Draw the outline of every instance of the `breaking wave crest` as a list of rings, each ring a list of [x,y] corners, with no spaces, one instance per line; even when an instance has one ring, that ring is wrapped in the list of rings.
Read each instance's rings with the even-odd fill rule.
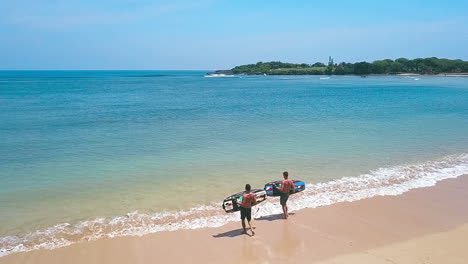
[[[172,231],[182,229],[194,229],[208,227],[219,227],[229,222],[238,220],[238,213],[227,214],[220,208],[221,202],[192,208],[188,210],[146,214],[135,212],[112,218],[99,218],[80,222],[76,224],[63,223],[41,230],[18,236],[8,236],[0,238],[0,257],[17,252],[31,251],[37,249],[52,249],[67,246],[79,242],[90,241],[121,236],[138,236],[163,231]],[[346,201],[355,201],[376,196],[393,195],[398,195],[413,189],[435,185],[439,181],[460,176],[468,173],[468,154],[451,155],[438,160],[416,164],[377,169],[356,177],[346,177],[324,183],[308,184],[306,190],[290,199],[289,206],[290,210],[298,210],[306,208],[313,208]],[[256,218],[282,212],[277,203],[277,198],[270,198],[265,202],[260,204],[254,214]]]

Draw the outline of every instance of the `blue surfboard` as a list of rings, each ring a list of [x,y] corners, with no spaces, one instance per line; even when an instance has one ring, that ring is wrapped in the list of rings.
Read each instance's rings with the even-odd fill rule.
[[[278,190],[276,186],[281,187],[282,180],[278,181],[276,181],[270,182],[266,184],[265,185],[264,189],[268,197],[269,196],[278,196],[280,195],[280,191]],[[298,180],[293,180],[293,181],[295,185],[295,189],[294,191],[292,190],[291,189],[290,194],[298,193],[299,192],[304,191],[306,186],[304,181]]]

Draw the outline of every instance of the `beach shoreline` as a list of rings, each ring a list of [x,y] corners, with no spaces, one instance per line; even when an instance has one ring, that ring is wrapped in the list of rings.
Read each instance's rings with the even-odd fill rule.
[[[344,202],[312,209],[305,209],[294,212],[288,220],[281,219],[279,215],[264,216],[254,220],[257,236],[251,237],[241,234],[240,223],[230,223],[221,227],[167,232],[160,232],[139,237],[120,237],[76,244],[66,247],[53,250],[40,250],[13,254],[0,258],[0,263],[143,263],[155,261],[164,261],[184,263],[217,263],[221,260],[226,263],[284,263],[288,262],[299,263],[321,262],[330,263],[354,263],[353,261],[365,259],[362,263],[377,263],[389,260],[399,263],[412,263],[422,259],[435,260],[427,263],[443,263],[439,260],[450,259],[450,263],[459,263],[468,256],[461,248],[468,240],[468,212],[459,208],[466,208],[468,195],[468,176],[464,175],[454,179],[444,180],[431,187],[414,189],[397,196],[380,196],[353,202]],[[432,241],[429,249],[425,241]]]
[[[448,73],[430,74],[426,74],[408,73],[404,73],[400,74],[394,74],[393,76],[409,76],[409,77],[414,76],[426,76],[443,77],[468,77],[468,73]],[[390,75],[385,75],[388,76],[392,76],[390,73]],[[377,75],[371,75],[374,76],[379,76]]]

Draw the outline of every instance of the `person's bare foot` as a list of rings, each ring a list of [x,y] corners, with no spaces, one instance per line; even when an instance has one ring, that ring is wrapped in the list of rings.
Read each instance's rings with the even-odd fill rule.
[[[251,229],[252,235],[253,237],[255,235],[255,231],[254,233],[253,229]]]

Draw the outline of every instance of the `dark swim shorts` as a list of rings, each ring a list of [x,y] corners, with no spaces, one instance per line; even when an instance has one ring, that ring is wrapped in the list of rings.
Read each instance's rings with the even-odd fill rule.
[[[251,208],[248,208],[240,207],[241,217],[241,218],[243,221],[246,217],[249,222],[251,219]]]
[[[281,191],[280,198],[280,204],[284,206],[285,206],[287,201],[289,197],[289,194],[285,193],[282,193]]]

